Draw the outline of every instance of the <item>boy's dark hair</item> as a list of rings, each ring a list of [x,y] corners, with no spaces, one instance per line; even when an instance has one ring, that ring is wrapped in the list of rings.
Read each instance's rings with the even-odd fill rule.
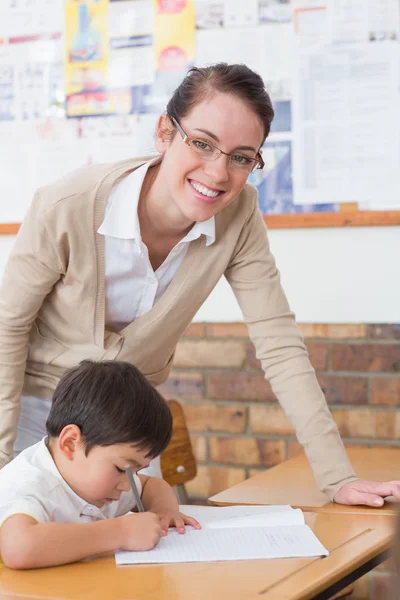
[[[242,100],[259,118],[263,126],[264,141],[269,133],[274,114],[272,103],[261,76],[243,64],[236,64],[218,63],[205,67],[194,67],[189,70],[169,101],[166,108],[166,113],[179,121],[189,113],[194,106],[208,98],[217,92],[230,94]]]
[[[53,396],[52,406],[46,424],[48,435],[52,437],[58,437],[65,426],[75,424],[80,428],[87,455],[93,446],[107,446],[122,443],[134,444],[142,450],[148,450],[146,457],[152,458],[159,455],[169,443],[172,432],[172,417],[170,409],[164,399],[139,370],[130,363],[119,361],[110,361],[96,362],[84,359],[78,366],[67,371],[58,384]]]

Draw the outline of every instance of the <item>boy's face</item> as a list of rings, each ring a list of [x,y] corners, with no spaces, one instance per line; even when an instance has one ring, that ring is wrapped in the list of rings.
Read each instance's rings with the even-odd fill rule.
[[[75,450],[72,461],[68,461],[68,484],[79,496],[94,506],[101,507],[108,502],[118,500],[123,492],[131,489],[126,469],[128,466],[135,472],[148,466],[151,460],[145,456],[148,450],[140,450],[129,444],[119,444],[108,446],[94,446],[86,457],[84,445],[80,444]]]

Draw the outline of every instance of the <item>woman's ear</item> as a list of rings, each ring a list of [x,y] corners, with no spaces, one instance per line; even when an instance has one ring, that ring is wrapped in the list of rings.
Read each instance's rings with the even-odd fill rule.
[[[171,121],[167,114],[163,113],[159,118],[157,124],[156,131],[155,146],[157,151],[162,154],[166,151],[170,143],[172,138],[173,128]]]

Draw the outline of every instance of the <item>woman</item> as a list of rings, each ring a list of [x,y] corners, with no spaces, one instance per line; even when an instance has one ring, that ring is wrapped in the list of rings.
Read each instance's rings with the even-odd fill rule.
[[[266,229],[257,206],[257,191],[245,183],[251,170],[264,167],[260,151],[269,131],[274,112],[261,78],[245,66],[220,64],[190,71],[173,96],[158,123],[155,146],[160,156],[86,167],[38,191],[24,221],[5,270],[0,297],[0,465],[11,459],[17,429],[16,452],[42,438],[51,395],[64,370],[85,358],[126,360],[135,364],[155,386],[167,379],[177,342],[199,308],[224,273],[236,295],[265,374],[295,428],[321,488],[339,503],[383,504],[382,496],[392,494],[400,499],[400,485],[357,481],[307,355],[304,343],[288,305],[268,243]],[[22,417],[18,428],[19,403]]]

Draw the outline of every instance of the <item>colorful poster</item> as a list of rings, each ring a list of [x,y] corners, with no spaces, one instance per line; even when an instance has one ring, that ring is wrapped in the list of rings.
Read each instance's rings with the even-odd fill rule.
[[[265,142],[262,153],[266,166],[263,170],[257,170],[252,173],[249,178],[249,182],[257,187],[258,192],[259,208],[263,214],[286,214],[320,212],[333,212],[338,210],[338,204],[299,205],[295,205],[293,201],[292,156],[292,142],[289,139],[285,140],[273,140]]]
[[[78,2],[74,0],[66,0],[65,11],[65,69],[66,111],[68,116],[94,115],[116,112],[125,101],[116,94],[116,98],[108,92],[108,77],[109,55],[108,30],[108,0],[89,0]]]
[[[146,104],[146,112],[163,112],[169,99],[184,77],[188,69],[194,64],[195,50],[195,5],[194,0],[155,0],[155,19],[154,40],[155,62],[155,81],[150,94],[145,100]]]

